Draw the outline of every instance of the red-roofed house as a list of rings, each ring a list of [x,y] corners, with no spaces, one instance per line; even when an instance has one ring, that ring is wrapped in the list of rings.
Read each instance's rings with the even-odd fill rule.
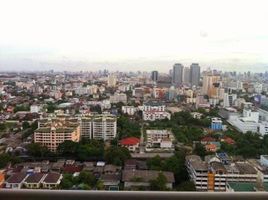
[[[138,147],[139,149],[140,140],[139,138],[133,137],[127,137],[129,138],[125,138],[121,140],[120,141],[120,145],[124,147],[128,148],[129,151],[135,152]]]
[[[211,143],[209,142],[214,142],[217,140],[215,138],[208,136],[205,137],[201,139],[201,144],[205,145]]]
[[[65,165],[63,169],[64,174],[65,173],[69,173],[72,174],[76,172],[81,172],[83,168],[82,166],[72,165]]]
[[[234,145],[235,143],[235,141],[231,138],[226,136],[222,138],[221,141],[226,143],[230,145]]]
[[[211,152],[216,152],[217,150],[217,146],[214,144],[207,144],[205,147],[206,151]]]

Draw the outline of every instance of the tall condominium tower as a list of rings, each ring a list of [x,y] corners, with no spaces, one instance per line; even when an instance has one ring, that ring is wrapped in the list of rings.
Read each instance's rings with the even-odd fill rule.
[[[177,85],[181,85],[183,81],[183,65],[179,63],[175,63],[177,64],[174,64],[173,68],[173,72],[172,79],[173,84]]]
[[[197,86],[199,85],[200,77],[200,67],[198,63],[192,63],[190,67],[190,82],[192,86]]]
[[[152,80],[156,82],[158,79],[158,71],[152,71],[151,78]]]

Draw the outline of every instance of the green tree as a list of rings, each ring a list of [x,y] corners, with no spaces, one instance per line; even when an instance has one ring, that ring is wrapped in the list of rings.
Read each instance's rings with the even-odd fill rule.
[[[1,155],[0,153],[0,169],[6,167],[8,163],[14,164],[20,162],[20,159],[18,157],[12,156],[6,153],[2,153]]]
[[[185,165],[185,152],[181,151],[177,151],[174,156],[171,157],[165,160],[163,166],[162,170],[165,171],[170,171],[174,173],[175,179],[176,184],[178,184],[184,181],[188,180],[188,175]]]
[[[203,158],[206,156],[204,155],[207,155],[205,147],[201,144],[199,143],[198,143],[195,145],[194,154],[198,155]]]
[[[154,156],[154,157],[147,160],[147,166],[148,166],[150,170],[162,170],[163,164],[162,160],[159,155],[158,155]]]
[[[104,146],[103,145],[99,146],[100,145],[95,142],[91,141],[90,143],[84,144],[79,143],[77,150],[77,157],[81,160],[87,160],[94,157],[95,158],[99,158],[103,157],[104,150]]]
[[[52,103],[47,103],[47,107],[46,105],[47,111],[49,113],[54,113],[54,112],[57,108],[56,104]]]
[[[67,140],[60,144],[59,145],[57,149],[58,152],[63,156],[75,156],[77,152],[78,144],[78,143],[71,141]]]
[[[155,191],[163,191],[167,190],[166,183],[167,185],[167,179],[164,174],[160,172],[161,173],[159,173],[157,178],[153,180],[150,180],[150,190]]]
[[[105,187],[103,181],[99,180],[98,180],[96,184],[97,191],[98,190],[104,190]]]
[[[72,175],[70,174],[64,174],[63,177],[62,181],[61,179],[60,188],[63,189],[71,189],[74,184]]]
[[[133,120],[130,120],[128,117],[124,116],[120,116],[117,121],[117,127],[119,140],[120,139],[124,137],[129,137],[131,136],[136,137],[140,137],[140,131],[141,127],[139,123]]]
[[[122,166],[125,160],[129,159],[131,157],[130,154],[130,153],[127,148],[114,146],[110,146],[105,152],[104,157],[107,162],[112,164]]]
[[[196,189],[194,183],[191,181],[186,181],[184,182],[183,182],[176,187],[176,190],[179,191],[196,191]]]
[[[30,126],[29,122],[25,121],[22,123],[22,126],[23,130],[30,128]]]
[[[32,143],[28,145],[27,144],[26,148],[28,151],[29,155],[36,157],[44,157],[49,155],[50,154],[49,150],[45,147],[37,143]]]
[[[91,173],[86,171],[81,171],[78,177],[78,181],[79,183],[83,183],[89,185],[90,187],[94,187],[96,185],[97,181],[96,177]]]

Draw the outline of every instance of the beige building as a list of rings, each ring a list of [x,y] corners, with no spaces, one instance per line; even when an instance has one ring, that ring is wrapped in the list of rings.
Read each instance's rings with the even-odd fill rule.
[[[218,98],[219,96],[220,77],[219,75],[205,75],[203,78],[203,83],[202,92],[204,95],[208,95],[211,98]]]
[[[79,142],[80,138],[80,127],[79,123],[76,122],[66,121],[57,122],[53,121],[55,122],[47,123],[45,127],[41,127],[36,130],[34,134],[34,141],[35,143],[39,143],[44,146],[46,146],[49,150],[54,152],[56,151],[58,146],[63,142],[69,140],[75,142]]]
[[[108,87],[115,87],[117,82],[117,78],[116,75],[112,74],[108,76],[107,83]]]

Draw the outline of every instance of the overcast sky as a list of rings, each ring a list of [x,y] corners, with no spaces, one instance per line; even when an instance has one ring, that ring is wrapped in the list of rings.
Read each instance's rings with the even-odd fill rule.
[[[135,0],[97,0],[93,1],[87,0],[42,0],[0,0],[0,71],[7,70],[41,70],[45,69],[68,70],[95,70],[99,68],[106,68],[112,70],[158,70],[167,72],[174,62],[179,62],[187,66],[192,62],[199,62],[203,68],[209,67],[230,70],[250,70],[263,71],[268,70],[268,0],[251,0],[253,1],[241,0]]]

